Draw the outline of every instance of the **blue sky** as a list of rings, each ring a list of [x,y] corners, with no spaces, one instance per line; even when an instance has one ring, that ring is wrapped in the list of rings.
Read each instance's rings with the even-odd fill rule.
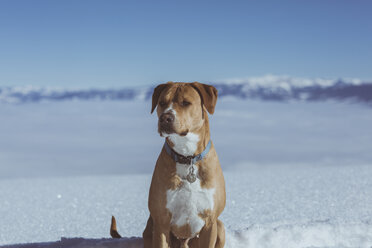
[[[17,0],[1,0],[0,8],[0,86],[26,85],[78,87],[117,87],[133,85],[147,85],[165,81],[208,81],[270,74],[303,77],[323,77],[327,78],[354,77],[365,79],[372,79],[372,1],[366,1],[222,1],[93,1],[65,0],[61,1]]]

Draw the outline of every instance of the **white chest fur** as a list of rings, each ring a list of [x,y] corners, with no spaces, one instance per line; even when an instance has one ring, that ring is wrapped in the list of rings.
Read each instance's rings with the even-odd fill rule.
[[[171,148],[176,151],[176,152],[185,156],[189,156],[194,154],[197,148],[198,140],[199,142],[199,137],[198,135],[191,132],[190,132],[185,136],[181,136],[177,134],[163,134],[164,137],[168,137],[174,145],[175,146]]]
[[[170,211],[172,215],[171,224],[176,226],[181,227],[185,225],[189,225],[191,229],[192,238],[201,231],[205,223],[203,219],[198,215],[207,210],[212,210],[214,206],[214,195],[215,189],[206,189],[202,188],[198,177],[195,182],[191,183],[186,180],[182,180],[183,182],[179,188],[172,190],[167,190],[167,203],[166,208]],[[181,178],[185,178],[188,173],[190,165],[181,164],[177,163],[177,173]],[[196,171],[196,175],[198,175],[197,169],[195,165]]]

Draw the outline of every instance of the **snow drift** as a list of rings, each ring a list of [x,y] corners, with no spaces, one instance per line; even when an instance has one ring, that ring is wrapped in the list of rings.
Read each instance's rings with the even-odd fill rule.
[[[226,233],[226,248],[284,248],[308,248],[306,247],[319,248],[323,247],[332,248],[352,247],[367,248],[372,248],[372,226],[364,223],[336,226],[326,223],[317,222],[319,223],[311,223],[293,226],[289,225],[269,225],[267,226],[253,225],[244,230]],[[4,248],[88,248],[92,247],[101,248],[143,248],[143,242],[141,237],[131,237],[130,238],[112,239],[95,239],[73,238],[63,238],[59,241],[55,242],[50,242],[12,245],[0,246]]]

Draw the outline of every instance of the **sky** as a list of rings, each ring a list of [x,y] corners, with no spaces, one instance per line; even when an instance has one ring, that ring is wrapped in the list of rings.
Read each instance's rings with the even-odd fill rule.
[[[368,80],[372,79],[372,1],[315,0],[309,1],[165,1],[65,0],[61,1],[19,0],[0,0],[0,87],[30,85],[40,86],[85,87],[119,87],[141,85],[151,85],[166,81],[200,81],[204,82],[252,76],[262,76],[267,74],[314,78],[359,78]]]

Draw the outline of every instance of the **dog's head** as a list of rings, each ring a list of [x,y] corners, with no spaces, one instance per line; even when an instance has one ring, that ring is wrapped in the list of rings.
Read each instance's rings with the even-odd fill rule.
[[[210,85],[202,84],[197,82],[191,83],[177,83],[169,82],[167,83],[158,85],[154,90],[152,97],[152,105],[151,114],[157,106],[158,124],[158,131],[161,136],[167,136],[167,134],[176,134],[184,136],[201,128],[207,116],[205,109],[211,114],[213,114],[217,99],[218,94],[216,88]]]

